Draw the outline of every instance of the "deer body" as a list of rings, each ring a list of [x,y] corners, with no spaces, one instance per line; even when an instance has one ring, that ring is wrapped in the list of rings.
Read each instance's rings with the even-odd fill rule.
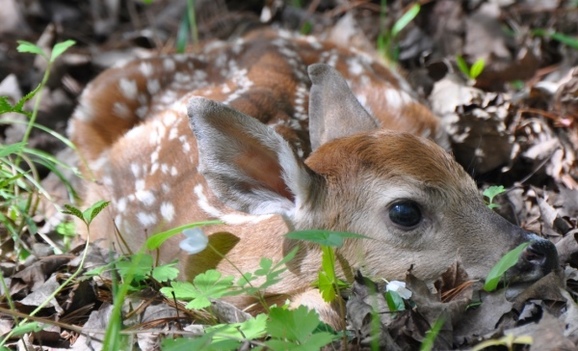
[[[345,277],[350,278],[357,269],[372,277],[402,279],[410,266],[419,278],[434,280],[456,260],[460,260],[473,278],[481,279],[506,251],[527,240],[538,240],[511,275],[522,281],[537,279],[553,268],[557,257],[552,245],[514,226],[485,207],[473,181],[447,153],[424,135],[444,144],[444,136],[436,118],[407,91],[404,81],[366,55],[307,38],[295,38],[283,33],[260,31],[234,43],[209,45],[197,55],[169,56],[140,60],[106,71],[86,88],[69,130],[97,181],[87,185],[84,197],[86,204],[102,199],[112,201],[104,216],[98,217],[91,229],[92,239],[105,238],[115,242],[115,225],[130,249],[136,251],[151,234],[187,223],[216,218],[227,224],[205,228],[210,244],[228,257],[224,260],[209,249],[192,256],[179,249],[180,237],[173,237],[159,249],[160,261],[168,262],[178,258],[183,275],[188,278],[213,267],[226,274],[239,275],[231,261],[243,272],[255,271],[262,256],[278,261],[295,246],[299,246],[298,256],[290,262],[282,282],[266,291],[270,303],[281,303],[287,299],[317,308],[329,322],[334,314],[311,286],[321,265],[319,248],[283,237],[290,230],[319,229],[355,232],[373,239],[347,241],[337,254]],[[251,299],[242,296],[235,301],[242,307],[252,304]]]

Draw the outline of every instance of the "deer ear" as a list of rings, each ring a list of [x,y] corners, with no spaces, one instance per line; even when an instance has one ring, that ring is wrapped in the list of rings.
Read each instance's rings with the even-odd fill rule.
[[[208,99],[195,97],[189,101],[188,114],[191,126],[196,137],[199,156],[199,170],[204,176],[213,192],[226,204],[234,209],[255,215],[266,214],[279,214],[290,216],[301,202],[307,198],[312,180],[312,173],[296,155],[285,139],[273,130],[255,119],[225,105]]]
[[[309,118],[310,138],[312,150],[331,140],[360,132],[373,130],[379,127],[378,122],[363,108],[350,89],[343,77],[333,68],[326,64],[317,63],[309,66],[308,71],[312,84],[310,92],[309,109]]]

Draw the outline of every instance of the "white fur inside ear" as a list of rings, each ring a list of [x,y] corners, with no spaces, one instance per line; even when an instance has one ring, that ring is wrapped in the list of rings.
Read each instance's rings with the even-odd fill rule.
[[[296,156],[292,150],[288,148],[284,148],[279,154],[279,160],[283,169],[283,176],[289,189],[294,196],[295,203],[293,204],[294,208],[300,208],[307,199],[309,194],[312,182],[310,175],[302,162],[297,162]]]
[[[294,212],[307,198],[311,181],[305,164],[295,154],[287,141],[273,129],[251,117],[220,103],[202,98],[192,98],[189,104],[188,112],[192,128],[197,140],[199,159],[199,171],[205,178],[209,186],[221,201],[234,209],[254,215],[280,214],[288,218],[294,217]]]

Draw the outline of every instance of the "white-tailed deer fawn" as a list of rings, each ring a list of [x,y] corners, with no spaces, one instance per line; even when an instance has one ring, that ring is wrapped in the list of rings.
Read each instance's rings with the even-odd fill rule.
[[[255,271],[262,256],[278,260],[293,247],[299,246],[298,256],[290,262],[283,280],[266,292],[270,303],[282,303],[287,299],[314,307],[330,322],[334,314],[311,286],[318,274],[321,256],[317,247],[283,237],[290,230],[315,229],[356,232],[372,239],[348,241],[338,252],[339,261],[348,263],[341,273],[348,278],[356,269],[371,277],[402,279],[409,268],[421,279],[434,280],[456,260],[460,260],[472,278],[482,279],[503,254],[524,241],[533,241],[509,274],[511,280],[535,281],[557,266],[557,255],[553,244],[507,222],[485,206],[473,180],[442,148],[422,136],[444,140],[436,117],[408,93],[402,80],[367,55],[307,38],[295,38],[283,33],[260,31],[234,43],[208,45],[200,54],[164,56],[138,60],[102,73],[84,92],[69,131],[98,181],[88,184],[84,196],[86,203],[109,199],[112,205],[91,226],[92,238],[115,239],[115,225],[130,249],[138,250],[148,235],[188,223],[217,217],[228,224],[205,228],[211,244],[228,257],[224,260],[209,249],[193,256],[179,250],[179,236],[164,244],[158,254],[164,263],[178,258],[184,276],[188,278],[215,266],[225,274],[238,275],[231,262],[244,272]],[[236,301],[242,308],[254,302],[248,297]]]

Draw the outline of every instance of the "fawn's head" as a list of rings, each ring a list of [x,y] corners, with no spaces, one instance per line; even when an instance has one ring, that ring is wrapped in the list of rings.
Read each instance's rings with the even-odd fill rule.
[[[188,111],[199,149],[199,171],[203,174],[212,190],[225,203],[235,209],[253,214],[281,214],[292,229],[321,229],[356,232],[371,238],[349,242],[339,251],[353,266],[372,276],[390,279],[402,278],[409,268],[422,279],[435,279],[456,260],[460,260],[472,278],[483,278],[502,255],[523,241],[536,240],[523,254],[515,274],[520,281],[535,280],[555,267],[557,258],[553,245],[509,223],[486,207],[472,179],[443,149],[428,140],[408,134],[379,130],[377,121],[366,112],[352,94],[343,78],[328,65],[310,65],[309,74],[312,82],[309,111],[312,154],[304,163],[285,140],[271,129],[251,118],[222,104],[200,98],[192,98]],[[259,250],[259,239],[256,235],[252,246]]]

